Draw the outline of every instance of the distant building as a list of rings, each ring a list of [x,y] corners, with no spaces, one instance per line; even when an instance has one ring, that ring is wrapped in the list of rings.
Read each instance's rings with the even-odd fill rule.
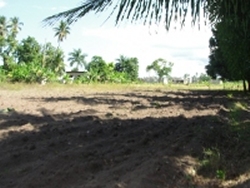
[[[76,78],[81,76],[85,74],[87,72],[85,71],[66,71],[66,74],[69,75],[70,78]]]
[[[168,84],[168,77],[164,76],[162,79],[162,83],[166,85]]]
[[[223,81],[218,79],[217,80],[213,79],[209,81],[211,82],[209,83],[216,85],[222,85],[223,83]]]
[[[176,84],[179,83],[184,83],[184,79],[182,78],[172,77],[171,79],[172,83]]]
[[[156,77],[155,76],[151,77],[147,77],[141,78],[141,82],[142,81],[146,83],[158,83],[159,81],[160,80]]]

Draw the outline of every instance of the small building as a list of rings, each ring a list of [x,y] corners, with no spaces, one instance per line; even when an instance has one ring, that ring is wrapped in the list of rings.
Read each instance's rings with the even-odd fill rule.
[[[222,85],[223,83],[223,81],[218,79],[217,80],[213,79],[209,81],[211,82],[209,83],[216,85]]]
[[[162,83],[165,85],[169,84],[168,83],[168,77],[164,76],[162,79]]]
[[[174,77],[170,80],[172,80],[172,83],[177,84],[181,84],[179,83],[183,84],[184,83],[184,79],[175,77]]]
[[[69,75],[70,78],[76,78],[81,76],[85,74],[87,72],[85,71],[66,71],[66,74]]]

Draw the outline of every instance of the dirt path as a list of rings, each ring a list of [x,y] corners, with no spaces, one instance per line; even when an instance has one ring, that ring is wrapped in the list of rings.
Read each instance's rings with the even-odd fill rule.
[[[249,166],[243,165],[250,162],[244,149],[238,154],[231,156],[236,150],[235,142],[231,142],[235,135],[227,130],[229,113],[228,106],[232,101],[244,100],[245,103],[250,104],[248,98],[228,97],[226,91],[192,91],[178,90],[174,91],[160,90],[131,90],[110,92],[77,87],[67,90],[60,88],[49,89],[37,87],[18,90],[10,90],[4,89],[0,91],[0,187],[51,187],[66,188],[70,187],[99,188],[133,188],[216,187],[248,187],[249,183],[243,179],[239,179],[240,175],[248,175]],[[218,148],[223,158],[208,171],[201,168],[201,162],[204,158],[204,149]],[[215,171],[226,166],[227,180],[222,183],[215,176]],[[250,119],[247,107],[246,112],[242,112],[242,118],[246,120]],[[232,163],[242,157],[242,162]],[[246,147],[240,143],[239,147]]]

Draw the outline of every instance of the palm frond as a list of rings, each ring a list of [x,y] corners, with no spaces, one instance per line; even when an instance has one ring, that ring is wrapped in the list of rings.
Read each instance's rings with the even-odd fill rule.
[[[92,12],[97,13],[102,12],[108,8],[112,8],[110,15],[114,14],[116,11],[116,18],[115,23],[116,25],[122,21],[129,20],[133,23],[133,22],[142,21],[143,25],[161,24],[163,23],[168,30],[172,21],[180,21],[181,25],[184,25],[187,14],[189,9],[191,9],[191,15],[193,19],[193,23],[199,22],[200,20],[202,7],[204,8],[210,0],[118,0],[120,1],[112,0],[85,0],[81,5],[75,8],[53,15],[43,20],[46,25],[52,25],[60,20],[64,20],[71,24],[72,23],[83,17],[88,13]]]
[[[106,9],[105,8],[110,6],[112,4],[112,0],[86,0],[79,6],[63,12],[50,16],[44,19],[43,22],[47,25],[53,25],[57,22],[61,20],[63,20],[70,24],[77,21],[88,13],[93,11],[97,13],[97,12],[101,12]]]

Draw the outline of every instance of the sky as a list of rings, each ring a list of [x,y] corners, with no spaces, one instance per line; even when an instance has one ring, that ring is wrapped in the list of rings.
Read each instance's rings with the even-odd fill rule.
[[[77,22],[70,26],[70,34],[60,45],[65,54],[66,71],[71,69],[67,62],[68,54],[74,50],[80,48],[83,53],[87,54],[87,62],[95,55],[102,56],[106,62],[115,62],[117,58],[121,55],[129,57],[137,57],[139,61],[139,77],[155,76],[154,72],[146,72],[146,67],[156,59],[161,58],[174,63],[172,70],[171,76],[176,77],[182,77],[186,74],[194,75],[197,73],[205,73],[205,67],[208,63],[209,50],[208,43],[209,39],[212,35],[209,26],[202,26],[200,30],[196,27],[191,27],[191,22],[187,20],[185,28],[180,28],[179,24],[173,24],[173,28],[167,31],[162,27],[146,26],[139,24],[122,23],[118,26],[116,26],[113,18],[105,21],[111,11],[107,10],[106,12],[98,14],[91,13]],[[42,21],[47,17],[80,5],[81,0],[55,0],[51,1],[47,0],[42,1],[26,0],[0,0],[0,15],[7,18],[18,17],[24,24],[17,38],[21,40],[30,36],[35,37],[38,42],[42,44],[46,42],[51,42],[54,46],[58,45],[53,29],[57,24],[53,26],[45,26]]]

